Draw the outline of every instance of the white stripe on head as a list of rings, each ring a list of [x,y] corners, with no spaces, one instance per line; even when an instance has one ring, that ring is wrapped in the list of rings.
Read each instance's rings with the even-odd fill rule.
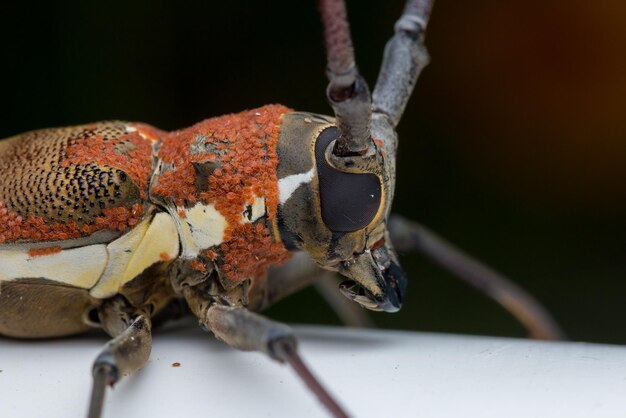
[[[279,196],[280,204],[284,204],[298,188],[302,184],[310,182],[312,180],[314,172],[314,168],[308,171],[309,172],[290,175],[286,177],[279,180]]]

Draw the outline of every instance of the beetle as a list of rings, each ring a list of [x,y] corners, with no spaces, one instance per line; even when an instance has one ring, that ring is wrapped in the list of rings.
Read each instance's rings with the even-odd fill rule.
[[[141,368],[149,357],[152,326],[191,311],[212,334],[237,349],[263,351],[274,359],[291,365],[334,416],[347,415],[307,369],[297,353],[297,344],[289,328],[255,313],[320,277],[318,266],[348,277],[340,286],[341,293],[367,309],[394,312],[401,308],[408,282],[399,265],[387,226],[395,184],[396,127],[418,76],[428,59],[423,42],[431,1],[409,0],[386,51],[381,74],[372,95],[355,67],[343,1],[320,1],[328,56],[328,99],[335,117],[298,112],[281,105],[270,105],[235,114],[212,118],[185,129],[168,133],[143,123],[107,122],[30,132],[0,141],[0,165],[3,173],[15,173],[0,182],[0,264],[0,333],[10,337],[31,338],[65,336],[100,327],[113,337],[93,364],[94,383],[89,416],[100,417],[106,386],[117,382],[121,376]],[[430,234],[405,221],[395,220],[398,243],[427,251]],[[288,262],[286,267],[268,276],[268,268]],[[309,256],[304,262],[300,256],[288,261],[295,251]]]

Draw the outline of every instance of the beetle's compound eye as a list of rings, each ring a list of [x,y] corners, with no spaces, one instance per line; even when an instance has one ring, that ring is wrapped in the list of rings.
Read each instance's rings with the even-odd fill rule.
[[[322,131],[316,140],[315,153],[318,176],[322,219],[326,226],[333,232],[353,232],[367,227],[375,217],[381,202],[381,184],[379,179],[376,175],[367,173],[361,174],[340,171],[329,165],[325,157],[325,152],[329,144],[340,136],[340,130],[334,126]]]

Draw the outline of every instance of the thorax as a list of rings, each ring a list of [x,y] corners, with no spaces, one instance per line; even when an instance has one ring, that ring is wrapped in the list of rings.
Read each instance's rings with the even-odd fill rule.
[[[179,263],[188,263],[191,268],[207,276],[213,275],[227,291],[249,279],[253,282],[262,278],[270,266],[287,261],[289,254],[279,239],[276,224],[276,214],[279,201],[277,171],[278,159],[276,151],[282,115],[290,109],[280,106],[265,106],[250,111],[205,120],[189,128],[164,134],[158,150],[158,163],[150,183],[149,198],[165,210],[175,223],[181,245]],[[181,274],[186,274],[188,269],[181,268]]]

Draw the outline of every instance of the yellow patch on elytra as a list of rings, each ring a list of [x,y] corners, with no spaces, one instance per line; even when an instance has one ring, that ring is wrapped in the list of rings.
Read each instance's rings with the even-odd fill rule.
[[[147,268],[156,262],[163,261],[164,257],[175,258],[179,251],[179,242],[177,230],[173,220],[167,213],[158,213],[151,219],[146,219],[126,234],[111,243],[106,247],[110,257],[110,261],[97,285],[91,289],[90,294],[97,298],[105,298],[116,294],[122,286],[139,275]]]

